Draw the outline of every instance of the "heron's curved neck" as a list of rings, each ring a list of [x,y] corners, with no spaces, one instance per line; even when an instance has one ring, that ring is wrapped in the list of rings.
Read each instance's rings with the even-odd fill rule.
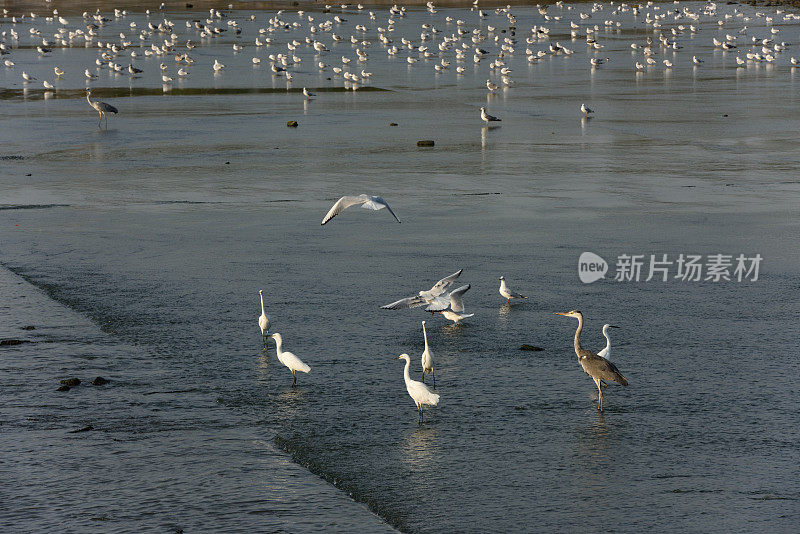
[[[276,344],[276,351],[279,355],[282,351],[282,339],[280,338],[272,338],[275,340]]]
[[[265,315],[264,305],[263,298],[263,294],[260,294],[261,307],[262,311],[262,315]]]
[[[90,93],[87,92],[86,96],[87,102],[92,103],[90,99]]]
[[[581,314],[577,317],[579,322],[576,331],[574,338],[574,347],[577,355],[580,357],[580,351],[582,350],[580,342],[580,337],[583,327],[583,318]]]

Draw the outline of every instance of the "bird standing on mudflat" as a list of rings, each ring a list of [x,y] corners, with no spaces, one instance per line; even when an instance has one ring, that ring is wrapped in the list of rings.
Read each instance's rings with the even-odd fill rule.
[[[107,127],[107,118],[106,113],[109,112],[117,114],[119,109],[104,102],[98,101],[94,101],[90,100],[91,91],[86,89],[86,95],[87,101],[91,107],[92,107],[100,114],[100,119],[98,123],[99,128],[104,117],[106,118],[106,129]]]
[[[616,382],[624,386],[628,386],[628,381],[620,372],[615,365],[606,359],[593,352],[581,347],[580,341],[580,337],[583,327],[583,317],[582,312],[575,310],[564,313],[556,313],[556,314],[570,317],[577,318],[579,322],[574,338],[574,348],[580,364],[585,372],[593,378],[598,389],[599,395],[599,411],[603,411],[603,395],[601,387],[601,380]]]

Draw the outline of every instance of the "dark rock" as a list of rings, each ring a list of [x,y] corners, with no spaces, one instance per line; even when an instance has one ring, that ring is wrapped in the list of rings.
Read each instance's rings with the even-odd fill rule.
[[[723,117],[728,117],[728,114],[724,114]]]
[[[398,123],[396,123],[392,122],[391,124],[390,122],[390,126],[398,126]]]
[[[287,122],[287,127],[298,127],[298,122],[293,120]]]
[[[62,392],[68,391],[71,389],[70,387],[66,385],[63,385],[58,388],[57,387],[57,391]]]
[[[435,146],[435,144],[434,140],[420,140],[416,143],[418,147],[431,147]]]
[[[61,384],[72,387],[77,386],[81,383],[80,379],[76,378],[69,378],[60,381]]]
[[[225,164],[228,165],[231,163],[228,161],[226,161]]]
[[[189,3],[186,3],[185,6],[187,9],[190,9],[194,7],[193,4]]]
[[[27,340],[11,339],[0,339],[0,346],[8,346],[19,345],[25,343],[29,343],[31,342]]]
[[[106,379],[102,377],[99,376],[92,380],[91,384],[95,386],[99,386],[107,384],[109,381]]]
[[[28,331],[37,329],[32,325],[28,325],[26,326],[21,327],[21,330],[25,330]]]
[[[93,430],[93,426],[91,424],[81,428],[67,432],[70,433],[78,433],[85,432]]]
[[[519,349],[519,350],[530,351],[543,351],[544,349],[542,348],[526,344],[522,344]]]

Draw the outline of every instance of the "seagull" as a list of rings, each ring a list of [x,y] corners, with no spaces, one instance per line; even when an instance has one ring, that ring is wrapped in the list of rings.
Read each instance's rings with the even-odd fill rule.
[[[25,81],[29,82],[37,79],[23,71],[22,73],[22,77],[23,77]]]
[[[583,104],[581,106],[581,111],[583,112],[584,116],[588,116],[590,114],[594,113],[594,111],[586,106],[587,105]]]
[[[65,71],[62,69],[58,67],[54,67],[54,72],[57,77],[59,77],[63,75]]]
[[[438,297],[442,295],[450,287],[463,271],[462,269],[438,281],[430,290],[424,291],[419,291],[417,296],[405,298],[381,307],[381,309],[395,309],[412,308],[430,304]]]
[[[282,351],[282,337],[279,333],[275,333],[268,337],[270,337],[276,341],[276,350],[279,361],[289,368],[293,377],[292,387],[296,386],[296,372],[298,371],[306,373],[309,373],[311,369],[308,365],[301,361],[297,356],[290,352],[286,352]]]
[[[443,316],[457,324],[464,319],[472,316],[475,314],[464,314],[463,294],[472,287],[468,284],[454,290],[447,295],[437,297],[426,309],[426,311],[440,312]]]
[[[486,83],[487,89],[491,92],[495,92],[499,87],[498,85],[493,83],[489,80],[487,80]]]
[[[45,81],[42,82],[44,87],[49,90],[54,89],[54,86],[49,82],[45,80]]]
[[[329,221],[344,210],[352,206],[359,205],[363,208],[377,211],[386,208],[400,224],[400,221],[384,199],[379,196],[374,196],[363,194],[357,196],[343,196],[335,203],[322,220],[321,225],[325,225]]]
[[[306,98],[306,100],[308,100],[312,99],[316,95],[310,92],[304,87],[303,88],[303,93]]]
[[[481,113],[481,119],[487,123],[495,121],[499,122],[502,120],[498,118],[491,115],[487,113],[485,107],[480,107]]]
[[[500,283],[499,293],[510,303],[512,299],[527,299],[528,297],[516,292],[511,290],[507,287],[506,282],[504,276],[499,277]]]

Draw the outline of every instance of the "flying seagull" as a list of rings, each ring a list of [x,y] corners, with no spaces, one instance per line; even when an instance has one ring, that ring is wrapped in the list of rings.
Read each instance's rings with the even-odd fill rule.
[[[400,221],[384,199],[379,196],[374,196],[362,194],[358,196],[344,196],[339,199],[328,212],[322,220],[321,225],[325,225],[329,221],[344,210],[352,206],[359,205],[363,208],[377,211],[386,208],[400,224]]]
[[[383,309],[396,309],[413,308],[430,304],[438,297],[440,297],[454,282],[462,273],[463,269],[460,270],[438,281],[430,290],[424,291],[419,291],[417,296],[405,298],[381,307]]]

